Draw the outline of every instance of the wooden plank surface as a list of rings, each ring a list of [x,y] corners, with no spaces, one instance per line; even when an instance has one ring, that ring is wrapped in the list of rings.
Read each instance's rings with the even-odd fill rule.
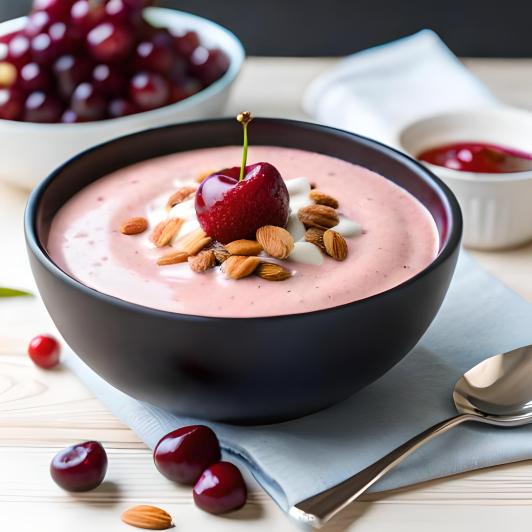
[[[0,301],[0,532],[55,532],[104,530],[111,532],[132,529],[121,523],[119,517],[122,510],[133,504],[148,503],[160,505],[172,513],[178,531],[211,531],[240,530],[244,531],[299,530],[251,480],[250,503],[230,517],[216,518],[195,509],[188,489],[174,486],[158,475],[152,464],[150,453],[132,432],[114,418],[88,390],[64,369],[45,372],[34,367],[23,353],[27,338],[39,332],[50,330],[51,325],[42,304],[37,300]],[[400,532],[467,530],[499,531],[504,528],[514,531],[529,530],[532,516],[532,461],[467,474],[385,494],[371,496],[345,510],[326,530],[338,532],[348,530],[379,532],[389,530]],[[302,59],[252,58],[248,62],[232,96],[228,111],[232,113],[249,108],[259,115],[304,118],[300,105],[301,91],[312,78],[333,64],[329,59]],[[97,439],[103,442],[110,455],[110,467],[106,482],[94,492],[77,496],[66,494],[54,485],[48,474],[48,464],[54,453],[63,446],[85,439]],[[21,218],[27,194],[0,184],[0,284],[34,288],[25,254]],[[469,60],[467,64],[504,102],[532,109],[532,60]],[[474,253],[478,260],[508,285],[532,301],[532,245],[503,253]]]

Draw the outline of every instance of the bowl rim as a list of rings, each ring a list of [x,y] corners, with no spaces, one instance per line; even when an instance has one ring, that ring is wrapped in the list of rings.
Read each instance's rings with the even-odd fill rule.
[[[198,92],[180,101],[149,110],[118,118],[107,118],[102,120],[71,124],[59,123],[42,123],[0,119],[0,126],[16,128],[20,130],[31,129],[38,129],[40,133],[45,134],[52,131],[83,132],[88,130],[117,124],[125,127],[136,120],[154,119],[170,111],[174,112],[179,110],[185,112],[191,107],[200,105],[215,95],[220,93],[234,82],[241,71],[246,55],[245,50],[242,43],[234,33],[220,24],[204,17],[176,9],[157,7],[145,8],[145,12],[148,17],[152,13],[166,16],[168,20],[172,17],[197,21],[215,28],[227,36],[234,49],[230,50],[223,48],[230,60],[229,68],[222,76],[210,85],[202,89]],[[4,35],[10,31],[15,31],[22,28],[23,23],[28,19],[24,16],[0,22],[0,35]]]
[[[48,187],[61,172],[72,163],[104,147],[146,134],[164,130],[194,125],[206,127],[214,123],[233,122],[234,118],[221,118],[192,121],[148,129],[119,137],[84,150],[68,160],[50,174],[35,187],[30,194],[24,213],[24,232],[28,250],[49,273],[73,288],[82,291],[85,295],[93,297],[106,304],[154,317],[183,321],[196,322],[232,320],[236,321],[294,319],[331,312],[354,306],[361,306],[370,301],[375,301],[403,290],[426,276],[450,259],[460,245],[463,227],[462,213],[456,197],[447,185],[423,165],[399,150],[372,139],[340,129],[320,124],[291,119],[256,117],[254,121],[265,121],[280,127],[285,125],[305,128],[322,132],[349,137],[357,142],[374,146],[383,154],[391,155],[424,174],[441,192],[441,198],[450,214],[447,235],[435,259],[417,274],[396,286],[368,297],[343,304],[311,311],[283,315],[240,317],[222,317],[197,315],[167,311],[124,300],[117,297],[97,290],[86,285],[60,268],[49,255],[37,234],[36,216],[44,193]]]
[[[417,160],[417,156],[410,149],[406,147],[403,141],[405,135],[415,129],[431,123],[437,128],[438,121],[453,118],[457,119],[461,117],[465,119],[475,116],[493,116],[494,120],[501,117],[511,120],[520,117],[532,121],[532,111],[503,104],[489,106],[484,105],[473,108],[452,110],[422,117],[406,124],[397,134],[397,145],[409,156]],[[501,173],[490,173],[463,171],[436,165],[426,162],[420,161],[422,165],[428,168],[434,173],[441,173],[447,179],[453,179],[460,181],[483,183],[514,182],[532,180],[532,170]]]

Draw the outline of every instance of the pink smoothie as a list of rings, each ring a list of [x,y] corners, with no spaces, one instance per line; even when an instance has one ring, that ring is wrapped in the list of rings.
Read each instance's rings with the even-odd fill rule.
[[[156,249],[149,239],[150,229],[141,235],[125,236],[118,231],[120,224],[131,216],[148,216],[155,204],[175,191],[181,181],[187,181],[206,171],[240,165],[241,147],[230,146],[191,151],[155,159],[125,168],[98,180],[78,193],[63,206],[53,220],[48,242],[48,252],[60,268],[89,287],[124,300],[161,310],[203,316],[234,317],[256,317],[308,312],[341,305],[377,294],[400,284],[427,267],[434,259],[438,250],[438,233],[431,215],[413,196],[383,177],[362,167],[320,154],[278,147],[250,147],[248,164],[265,160],[276,166],[285,180],[306,177],[320,189],[340,200],[340,213],[362,225],[363,234],[348,239],[349,257],[341,263],[327,257],[321,266],[289,262],[285,263],[295,274],[284,282],[269,282],[254,276],[236,281],[224,279],[218,268],[204,273],[193,273],[186,263],[162,267],[156,264],[157,258],[169,250]]]

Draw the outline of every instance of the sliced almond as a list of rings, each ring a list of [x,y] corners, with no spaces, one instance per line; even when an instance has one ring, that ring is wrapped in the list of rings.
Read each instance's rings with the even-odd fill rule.
[[[339,223],[339,216],[334,208],[324,205],[310,205],[299,209],[298,214],[300,221],[308,227],[317,227],[325,230],[335,226]]]
[[[193,271],[197,273],[201,273],[206,271],[212,268],[216,265],[216,258],[213,250],[203,250],[197,255],[188,257],[188,262],[190,267]]]
[[[262,246],[265,251],[271,256],[280,259],[286,259],[294,247],[294,240],[290,233],[285,229],[277,226],[267,225],[258,229],[256,233],[257,240]]]
[[[222,265],[222,269],[226,277],[227,278],[237,280],[249,276],[254,273],[261,261],[258,257],[252,256],[240,256],[232,255],[226,259]]]
[[[312,189],[309,196],[316,204],[329,206],[335,209],[339,208],[339,202],[335,198],[316,189]]]
[[[139,234],[145,231],[148,227],[148,221],[143,217],[133,217],[128,219],[122,223],[119,229],[122,234],[127,235],[134,235]]]
[[[282,266],[278,264],[274,263],[262,262],[258,267],[255,273],[263,279],[270,281],[283,281],[291,277],[291,272],[286,269]]]
[[[252,240],[240,239],[242,240],[237,240],[225,245],[225,249],[232,255],[254,256],[259,254],[263,249],[262,245],[258,241]]]
[[[197,188],[190,186],[184,186],[179,189],[170,196],[168,200],[166,206],[167,211],[171,209],[176,205],[177,205],[190,198],[195,192]]]
[[[177,246],[180,250],[185,251],[189,255],[196,255],[209,244],[211,243],[212,239],[200,228],[199,228],[186,235],[178,242]]]
[[[137,505],[123,512],[121,519],[126,524],[139,528],[154,530],[165,530],[173,527],[172,517],[164,510],[155,506],[145,505]]]
[[[156,247],[163,247],[169,245],[179,232],[184,223],[183,219],[172,217],[160,222],[154,229],[150,238]]]
[[[311,243],[315,245],[325,252],[325,246],[323,240],[324,230],[314,227],[310,227],[305,234],[305,241]]]
[[[335,231],[329,229],[323,233],[323,242],[325,247],[326,253],[334,259],[338,261],[342,261],[346,259],[348,254],[348,248],[346,240],[340,234]]]
[[[160,266],[172,265],[182,263],[187,261],[189,255],[183,251],[175,251],[170,253],[169,253],[162,256],[157,260],[157,264]]]

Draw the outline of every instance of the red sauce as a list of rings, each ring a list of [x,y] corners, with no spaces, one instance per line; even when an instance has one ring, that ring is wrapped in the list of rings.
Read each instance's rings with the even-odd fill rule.
[[[504,173],[528,170],[532,170],[532,154],[501,146],[478,142],[458,142],[425,150],[418,155],[418,159],[436,165],[456,170],[480,173]]]

